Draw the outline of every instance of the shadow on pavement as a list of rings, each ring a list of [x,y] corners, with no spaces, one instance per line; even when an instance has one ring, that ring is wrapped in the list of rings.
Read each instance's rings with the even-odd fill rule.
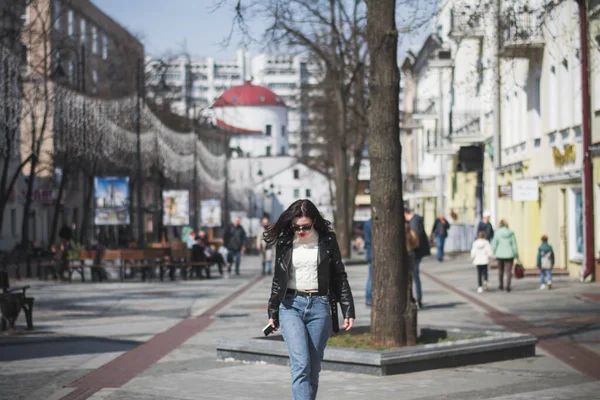
[[[443,309],[454,308],[460,305],[464,305],[468,303],[460,302],[451,302],[447,303],[435,304],[426,303],[423,310],[438,309]]]
[[[31,337],[19,337],[7,338],[0,340],[0,362],[74,355],[91,354],[98,354],[114,352],[125,352],[143,343],[137,341],[80,336],[58,337]]]

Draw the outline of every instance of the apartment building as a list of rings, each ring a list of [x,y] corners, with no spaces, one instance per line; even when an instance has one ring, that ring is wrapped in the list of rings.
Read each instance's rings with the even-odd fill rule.
[[[156,58],[148,60],[146,70],[148,77],[148,95],[162,101],[159,91],[164,90],[169,101],[171,110],[177,114],[184,115],[196,108],[196,115],[211,114],[209,109],[224,92],[233,87],[243,85],[248,80],[254,84],[267,87],[283,99],[288,108],[289,153],[293,155],[310,154],[312,147],[310,123],[308,91],[318,83],[318,64],[305,55],[271,55],[261,54],[251,58],[249,51],[238,50],[232,60],[217,60],[213,57],[197,58],[180,57],[163,59]]]
[[[555,247],[557,267],[566,268],[572,276],[580,275],[584,250],[582,174],[583,153],[582,138],[582,89],[578,7],[576,2],[549,3],[541,0],[502,1],[498,10],[492,2],[486,7],[475,1],[453,0],[443,4],[428,39],[419,51],[405,61],[403,70],[412,79],[411,98],[405,99],[412,104],[406,120],[417,149],[433,155],[443,155],[440,194],[445,201],[438,199],[439,211],[446,213],[458,224],[475,224],[484,209],[491,210],[494,226],[503,218],[516,233],[520,257],[526,267],[535,267],[537,245],[542,234],[547,234]],[[596,40],[598,11],[591,14],[592,41]],[[600,93],[598,72],[592,69],[593,89]],[[420,177],[424,175],[423,165],[414,160],[412,167]],[[598,65],[599,53],[593,44],[593,59]],[[592,99],[592,115],[600,105]],[[441,133],[426,142],[434,129]],[[596,125],[593,142],[598,142]]]
[[[90,97],[117,98],[135,93],[144,57],[144,48],[139,40],[99,9],[90,0],[30,0],[22,15],[23,27],[21,38],[23,45],[23,65],[22,74],[24,100],[27,104],[20,126],[21,159],[25,160],[31,153],[30,145],[32,128],[35,123],[38,137],[41,133],[44,138],[34,182],[33,203],[29,216],[29,240],[40,246],[47,245],[56,195],[56,185],[60,178],[60,166],[55,164],[53,160],[55,141],[60,135],[61,108],[53,104],[56,85],[62,85],[81,92]],[[22,237],[21,224],[30,169],[27,163],[11,195],[0,237],[0,249],[11,249]],[[83,214],[80,210],[83,199],[80,179],[74,179],[71,193],[66,197],[61,207],[61,223],[81,225]],[[47,94],[41,89],[48,88]]]

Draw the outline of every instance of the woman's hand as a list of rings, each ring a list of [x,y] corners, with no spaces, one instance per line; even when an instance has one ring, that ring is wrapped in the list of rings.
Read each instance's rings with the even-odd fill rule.
[[[347,331],[349,331],[353,326],[354,319],[352,318],[346,318],[345,320],[344,318],[344,323],[343,328]]]
[[[273,319],[269,319],[269,323],[273,329],[274,328],[276,331],[277,327]]]

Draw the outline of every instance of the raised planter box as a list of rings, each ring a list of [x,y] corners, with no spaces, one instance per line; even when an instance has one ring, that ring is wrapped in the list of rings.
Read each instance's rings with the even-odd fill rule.
[[[421,336],[447,337],[456,338],[456,341],[419,345],[397,349],[378,351],[327,346],[321,368],[328,370],[376,375],[380,376],[406,373],[507,360],[534,356],[537,339],[533,336],[515,333],[453,329],[421,328]],[[217,346],[217,359],[226,361],[230,360],[252,362],[263,362],[282,365],[289,365],[287,349],[280,334],[267,338],[255,338],[243,341],[218,341]],[[368,332],[369,327],[357,327],[354,333]],[[460,339],[474,335],[484,336],[472,339]]]

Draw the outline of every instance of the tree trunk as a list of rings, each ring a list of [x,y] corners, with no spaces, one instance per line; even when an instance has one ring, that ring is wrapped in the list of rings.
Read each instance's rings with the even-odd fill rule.
[[[53,217],[50,234],[50,238],[48,247],[51,248],[55,241],[57,233],[60,213],[60,209],[63,195],[64,189],[66,185],[66,181],[68,176],[68,168],[64,168],[62,177],[61,181],[57,195],[56,203],[55,204]]]
[[[37,159],[35,151],[35,141],[33,141],[32,152],[33,156],[30,161],[30,172],[27,187],[26,199],[25,200],[22,225],[21,248],[26,249],[30,247],[29,230],[29,214],[31,209],[34,181],[36,176],[35,171],[37,167]],[[32,137],[36,137],[33,134]]]
[[[91,203],[93,195],[94,187],[94,177],[96,170],[96,163],[94,162],[92,166],[90,175],[87,178],[87,182],[84,179],[84,185],[87,183],[87,187],[84,191],[84,196],[82,213],[83,213],[80,232],[80,243],[83,245],[87,245],[87,241],[89,236],[87,234],[87,229],[91,213]]]
[[[369,156],[371,164],[371,189],[373,244],[373,286],[372,331],[374,344],[378,346],[390,347],[405,346],[409,336],[406,331],[410,324],[407,320],[408,312],[409,269],[408,256],[405,243],[401,164],[401,147],[399,139],[399,72],[397,64],[398,34],[395,21],[396,0],[367,0],[367,38],[370,54],[370,68],[369,85],[371,105],[369,111],[370,136],[369,141]]]

